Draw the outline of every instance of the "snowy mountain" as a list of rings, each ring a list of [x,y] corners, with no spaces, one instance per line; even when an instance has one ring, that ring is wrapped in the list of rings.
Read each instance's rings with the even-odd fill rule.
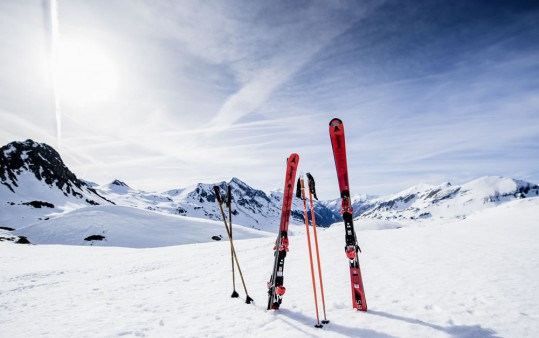
[[[3,211],[0,220],[0,226],[16,228],[42,220],[58,213],[92,205],[116,205],[140,208],[170,214],[217,220],[222,219],[216,200],[213,186],[218,184],[224,193],[227,183],[206,184],[200,183],[190,187],[158,193],[138,190],[117,179],[108,184],[102,185],[79,179],[65,166],[59,154],[50,146],[29,140],[22,142],[13,142],[1,148],[0,157],[0,207]],[[235,223],[257,229],[272,229],[279,224],[282,196],[279,192],[273,192],[269,195],[248,185],[235,177],[228,184],[232,187],[232,206]],[[322,202],[315,204],[318,226],[328,226],[339,219]],[[296,201],[291,220],[298,225],[303,223],[303,205]]]
[[[77,178],[64,164],[59,154],[51,147],[45,144],[36,143],[30,139],[23,142],[13,142],[0,148],[0,226],[16,228],[43,219],[47,215],[83,207],[95,205],[109,205],[114,203],[100,195],[96,190]]]
[[[367,210],[372,206],[370,201],[380,197],[375,195],[369,195],[357,194],[351,197],[351,202],[353,209],[353,214],[355,218]],[[341,198],[331,200],[321,201],[319,202],[322,204],[337,217],[336,221],[340,221],[341,217],[341,211],[342,207]]]
[[[214,220],[222,220],[222,218],[214,191],[214,185],[218,185],[224,195],[227,183],[223,181],[215,184],[205,184],[201,183],[182,189],[177,189],[159,193],[151,193],[133,189],[118,179],[113,182],[96,188],[106,198],[114,201],[117,205],[133,207],[169,214],[193,217]],[[262,191],[254,189],[237,178],[234,178],[228,183],[231,187],[232,195],[232,211],[234,223],[253,228],[265,230],[273,229],[279,223],[280,213],[280,207]]]
[[[282,203],[282,191],[272,191],[269,195],[262,191],[254,188],[237,178],[233,178],[228,182],[224,181],[210,184],[200,183],[186,188],[170,190],[162,193],[150,193],[130,188],[127,184],[117,180],[107,185],[95,187],[100,194],[113,201],[118,205],[128,206],[172,214],[216,220],[223,220],[216,199],[214,188],[216,184],[224,196],[227,184],[231,187],[232,195],[232,212],[235,223],[261,230],[274,230],[279,223]],[[318,226],[328,226],[339,220],[337,215],[322,202],[315,202],[315,210]],[[295,199],[291,219],[293,224],[304,224],[303,205],[300,199]]]
[[[370,218],[407,222],[428,219],[463,219],[474,213],[484,209],[494,207],[513,200],[529,197],[539,196],[539,186],[525,181],[508,178],[491,176],[481,178],[462,185],[453,185],[449,182],[438,185],[428,185],[424,184],[412,187],[391,196],[378,198],[362,202],[360,219],[366,219]]]
[[[59,154],[50,146],[28,140],[24,142],[14,142],[0,148],[0,228],[17,229],[36,223],[36,229],[43,229],[47,224],[52,229],[60,229],[55,225],[67,223],[60,218],[73,219],[74,215],[84,216],[91,223],[89,215],[91,207],[99,205],[135,208],[148,211],[138,224],[133,216],[134,227],[143,225],[145,216],[168,220],[162,223],[168,225],[169,216],[179,216],[218,221],[222,220],[213,187],[217,184],[224,195],[227,183],[232,188],[232,211],[234,224],[274,233],[279,224],[283,195],[281,190],[275,190],[267,194],[250,186],[237,178],[212,184],[199,183],[189,187],[157,193],[138,190],[117,179],[108,184],[102,185],[78,179],[64,164]],[[447,183],[436,185],[421,184],[390,196],[381,197],[362,195],[353,196],[354,217],[359,218],[356,226],[359,230],[397,228],[421,223],[425,220],[453,220],[466,218],[476,212],[514,200],[539,195],[539,186],[528,182],[502,177],[484,177],[460,186]],[[315,201],[317,225],[325,227],[340,221],[341,199]],[[294,197],[290,224],[300,226],[304,224],[303,202]],[[104,209],[111,219],[120,220],[119,215],[125,215],[129,218],[137,212],[126,209]],[[101,219],[95,220],[104,224],[102,231],[113,231],[114,225]],[[87,231],[80,227],[73,241],[80,241]],[[177,236],[176,231],[172,226],[170,236]],[[364,222],[368,219],[381,220],[384,222]],[[91,227],[94,235],[99,235],[98,229]],[[83,208],[80,214],[68,212]],[[207,235],[199,241],[208,241]]]

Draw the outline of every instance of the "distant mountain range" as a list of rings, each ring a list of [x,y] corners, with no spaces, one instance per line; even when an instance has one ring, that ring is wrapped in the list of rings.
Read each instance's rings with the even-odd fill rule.
[[[490,176],[477,179],[462,185],[453,185],[448,182],[438,185],[431,185],[423,184],[409,188],[394,195],[368,200],[360,204],[358,208],[362,218],[369,218],[399,221],[414,221],[426,219],[437,219],[441,220],[456,219],[463,219],[473,213],[486,208],[493,207],[517,199],[539,196],[539,185],[520,180],[509,178]]]
[[[224,192],[227,181],[211,184],[200,183],[189,187],[154,193],[134,189],[118,179],[108,184],[100,185],[80,179],[66,167],[58,153],[50,146],[30,140],[22,142],[13,142],[0,148],[0,227],[15,229],[61,215],[66,212],[85,207],[114,205],[148,210],[161,213],[216,220],[221,219],[213,187],[217,184]],[[495,177],[484,177],[459,186],[448,182],[440,185],[418,185],[393,195],[382,197],[358,195],[353,197],[354,216],[361,219],[368,218],[406,223],[430,219],[461,219],[479,210],[495,206],[511,200],[539,195],[539,185],[511,178]],[[275,231],[279,223],[283,192],[276,190],[267,194],[250,186],[236,177],[227,183],[231,186],[233,195],[232,204],[234,223],[255,229]],[[328,226],[340,220],[341,199],[315,202],[315,209],[318,226]],[[303,204],[299,199],[295,199],[290,222],[297,224],[303,224]]]
[[[185,188],[156,193],[133,189],[127,184],[117,179],[108,184],[102,185],[80,179],[66,167],[58,153],[50,146],[30,140],[22,142],[13,142],[0,148],[0,208],[2,212],[0,218],[0,227],[18,228],[73,209],[99,205],[115,205],[139,208],[163,213],[216,220],[222,220],[213,187],[217,184],[224,193],[227,184],[231,186],[232,194],[232,211],[234,223],[257,229],[272,231],[279,225],[283,193],[277,190],[269,194],[251,187],[236,177],[227,182],[219,182],[212,184],[201,183]],[[315,202],[318,226],[327,226],[339,220],[339,214],[330,209],[322,202]],[[300,224],[304,223],[302,202],[296,199],[290,221]]]

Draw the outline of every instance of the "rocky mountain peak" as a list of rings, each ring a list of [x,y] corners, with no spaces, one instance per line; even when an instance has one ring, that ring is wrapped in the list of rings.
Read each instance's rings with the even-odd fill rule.
[[[81,181],[66,167],[59,154],[55,149],[43,143],[38,143],[29,139],[23,142],[12,142],[0,148],[0,175],[1,183],[6,186],[13,192],[15,187],[17,187],[17,176],[24,171],[29,171],[35,176],[37,180],[45,182],[49,186],[55,185],[60,189],[69,194],[73,193],[73,187],[81,188],[85,183]]]
[[[19,206],[30,206],[37,208],[44,206],[48,208],[62,208],[68,204],[72,205],[77,204],[82,206],[115,203],[98,194],[91,185],[80,179],[65,165],[59,153],[49,145],[28,139],[22,142],[14,141],[0,148],[0,186],[2,201],[8,205]],[[27,221],[33,217],[27,217]]]
[[[114,185],[122,187],[130,187],[127,184],[117,179],[115,179],[112,183],[111,181],[111,185]]]

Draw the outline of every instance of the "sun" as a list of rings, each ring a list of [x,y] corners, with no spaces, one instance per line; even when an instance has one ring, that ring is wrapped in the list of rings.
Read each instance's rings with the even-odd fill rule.
[[[117,90],[118,82],[116,67],[112,60],[102,48],[95,44],[79,42],[59,41],[56,53],[54,74],[56,83],[56,89],[62,102],[66,103],[83,104],[101,102],[113,97]]]

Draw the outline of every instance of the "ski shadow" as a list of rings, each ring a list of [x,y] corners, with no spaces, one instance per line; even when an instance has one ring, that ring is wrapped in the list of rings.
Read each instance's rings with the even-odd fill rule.
[[[411,324],[425,326],[445,333],[454,338],[479,337],[486,338],[502,338],[497,336],[495,331],[488,328],[484,328],[479,325],[452,325],[447,327],[426,322],[421,320],[388,313],[381,311],[373,310],[369,309],[367,313],[373,315],[401,321]]]
[[[318,331],[312,331],[315,333],[308,332],[304,329],[305,325],[310,326],[315,330],[335,332],[348,337],[358,337],[381,338],[398,338],[398,337],[374,330],[354,327],[349,327],[331,322],[320,329],[314,328],[316,320],[301,313],[286,309],[278,309],[279,312],[284,315],[281,319],[282,320],[302,333],[306,337],[320,337],[316,332]],[[301,323],[301,325],[296,324],[291,320]]]

